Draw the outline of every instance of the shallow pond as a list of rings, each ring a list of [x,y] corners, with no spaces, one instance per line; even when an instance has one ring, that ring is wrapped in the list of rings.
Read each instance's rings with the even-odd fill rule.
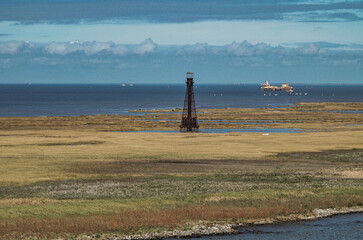
[[[298,112],[318,112],[331,113],[335,113],[352,114],[363,114],[363,110],[301,110]]]
[[[363,239],[363,213],[352,213],[354,214],[341,215],[310,221],[287,223],[241,228],[239,230],[240,234],[234,235],[218,236],[214,236],[198,238],[189,238],[194,240],[198,239],[211,240],[247,240],[266,239],[273,240],[296,239],[300,240],[305,239],[314,240],[337,239],[341,240],[356,239]]]
[[[221,133],[240,132],[247,132],[266,133],[295,133],[304,132],[303,129],[297,128],[269,128],[271,129],[265,128],[256,128],[236,129],[232,129],[227,128],[223,129],[200,129],[199,132],[202,133]],[[174,133],[181,132],[178,130],[145,130],[141,131],[128,131],[131,132],[153,132],[170,133]]]

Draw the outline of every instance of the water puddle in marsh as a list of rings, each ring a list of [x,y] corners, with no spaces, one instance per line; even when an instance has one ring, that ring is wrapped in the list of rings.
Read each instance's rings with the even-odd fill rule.
[[[274,124],[283,124],[296,122],[303,121],[301,120],[199,120],[200,123],[211,124],[242,124],[255,125]]]
[[[288,240],[292,239],[301,240],[305,239],[314,240],[337,239],[341,240],[356,239],[362,239],[363,233],[363,213],[355,213],[353,214],[341,215],[310,221],[285,223],[277,224],[248,227],[238,229],[240,233],[236,235],[214,236],[195,238],[189,238],[192,240],[202,239],[209,240],[257,240],[261,239],[278,240]]]
[[[334,113],[351,114],[363,114],[363,110],[301,110],[298,112],[315,112],[320,113],[318,112],[325,113]]]
[[[227,128],[223,129],[200,129],[199,132],[202,133],[222,133],[241,132],[245,132],[266,133],[299,133],[304,132],[304,130],[299,128],[273,128],[269,129],[265,128],[254,128],[238,129],[234,129]],[[155,133],[176,133],[181,132],[178,130],[144,130],[140,131],[126,131],[128,132],[132,132]],[[116,131],[119,132],[123,132],[121,131]]]
[[[208,124],[220,124],[224,125],[231,124],[244,124],[255,125],[274,124],[284,124],[297,122],[301,122],[304,120],[231,120],[213,119],[210,119],[206,120],[197,120],[201,123]],[[134,121],[138,121],[155,122],[168,122],[172,123],[179,122],[182,120],[176,119],[138,119]]]

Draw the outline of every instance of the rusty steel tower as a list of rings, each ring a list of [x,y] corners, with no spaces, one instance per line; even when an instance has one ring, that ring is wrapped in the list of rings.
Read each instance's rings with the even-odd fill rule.
[[[197,132],[199,131],[199,127],[197,119],[196,108],[193,89],[193,73],[191,72],[187,72],[186,83],[186,91],[184,105],[182,119],[180,127],[180,131],[183,132]]]

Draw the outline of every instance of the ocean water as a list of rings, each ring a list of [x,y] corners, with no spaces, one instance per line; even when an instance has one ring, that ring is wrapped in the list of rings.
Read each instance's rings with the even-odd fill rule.
[[[215,236],[196,238],[190,238],[190,240],[263,240],[267,239],[270,240],[289,240],[293,239],[300,240],[344,240],[363,239],[363,213],[355,213],[353,214],[341,215],[310,221],[286,223],[248,227],[239,229],[240,234],[235,235]]]
[[[71,116],[101,114],[133,114],[128,110],[149,109],[182,108],[184,103],[185,85],[136,85],[131,86],[113,85],[21,85],[2,84],[0,88],[0,117],[15,116]],[[197,108],[250,107],[273,107],[283,105],[290,105],[299,102],[363,102],[363,85],[294,85],[296,95],[289,95],[285,92],[264,92],[260,90],[260,85],[195,85],[194,89]]]

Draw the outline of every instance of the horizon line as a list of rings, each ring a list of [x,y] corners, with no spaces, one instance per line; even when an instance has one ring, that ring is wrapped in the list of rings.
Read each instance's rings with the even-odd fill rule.
[[[185,85],[185,82],[181,83],[135,83],[131,82],[111,83],[102,83],[97,82],[93,83],[0,83],[0,85],[118,85],[122,86],[122,84],[124,84],[129,87],[131,83],[133,85],[131,86],[138,85]],[[363,87],[363,83],[289,83],[287,84],[302,85],[337,85],[341,86],[346,85],[362,85]],[[262,83],[215,83],[211,82],[207,83],[203,82],[205,83],[194,83],[194,85],[259,85]],[[273,82],[273,84],[280,84],[285,83],[287,82]]]

